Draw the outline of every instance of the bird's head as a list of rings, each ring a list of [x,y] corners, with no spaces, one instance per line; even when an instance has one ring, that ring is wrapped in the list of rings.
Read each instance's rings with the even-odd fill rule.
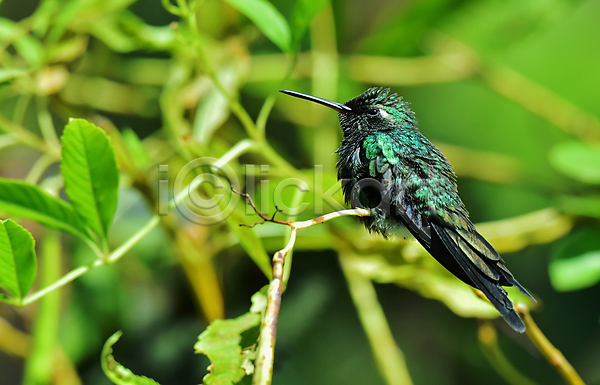
[[[404,102],[396,93],[390,94],[390,90],[381,88],[370,88],[360,95],[343,104],[294,91],[283,90],[281,92],[289,95],[318,103],[338,111],[340,122],[345,135],[362,134],[366,134],[374,132],[390,131],[396,129],[416,129],[416,120],[411,110],[407,107],[408,103]]]

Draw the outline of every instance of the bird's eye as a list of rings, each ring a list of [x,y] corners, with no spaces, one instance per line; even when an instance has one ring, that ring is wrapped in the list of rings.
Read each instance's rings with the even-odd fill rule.
[[[370,109],[367,113],[368,115],[373,117],[379,115],[379,109],[373,108],[374,109]]]

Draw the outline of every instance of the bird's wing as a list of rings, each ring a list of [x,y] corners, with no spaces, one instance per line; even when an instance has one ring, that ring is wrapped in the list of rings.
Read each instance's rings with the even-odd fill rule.
[[[455,227],[455,224],[446,223],[435,215],[429,217],[419,214],[415,203],[405,198],[395,210],[399,218],[420,243],[425,247],[436,260],[457,277],[466,283],[480,290],[488,299],[506,321],[515,331],[524,332],[525,326],[515,310],[502,285],[514,285],[521,291],[532,298],[530,294],[516,281],[508,269],[504,266],[500,257],[496,251],[474,228],[468,219],[464,217],[465,228]],[[461,221],[456,218],[452,221],[458,222],[460,227]]]
[[[502,285],[513,285],[529,297],[533,298],[514,278],[495,249],[476,231],[458,194],[455,181],[455,175],[446,159],[433,145],[428,146],[431,150],[426,154],[411,157],[403,156],[398,152],[403,148],[392,140],[380,140],[376,138],[370,141],[365,156],[368,160],[368,174],[382,183],[384,194],[388,196],[391,204],[391,216],[402,222],[421,244],[448,270],[466,283],[482,291],[511,327],[520,332],[525,331],[525,326],[515,310]]]
[[[520,283],[516,280],[512,274],[504,264],[504,262],[498,253],[484,237],[479,234],[468,218],[463,218],[463,222],[457,221],[447,222],[445,219],[438,216],[434,216],[431,221],[431,225],[442,241],[447,249],[451,252],[455,259],[459,258],[466,259],[475,267],[477,272],[481,274],[490,280],[506,286],[514,286],[524,294],[535,300]],[[440,235],[441,230],[445,233]]]
[[[433,256],[437,255],[441,257],[453,258],[460,267],[469,278],[472,285],[483,293],[506,321],[514,330],[523,333],[525,330],[525,325],[514,309],[512,304],[505,291],[500,284],[498,279],[499,275],[488,260],[480,258],[477,264],[472,262],[471,257],[467,257],[474,252],[469,245],[462,241],[460,237],[453,229],[437,223],[432,223],[432,242],[431,251]]]

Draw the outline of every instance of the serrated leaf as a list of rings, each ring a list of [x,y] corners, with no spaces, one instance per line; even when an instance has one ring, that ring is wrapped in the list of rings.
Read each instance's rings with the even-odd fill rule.
[[[37,269],[35,250],[35,242],[32,235],[28,231],[18,224],[10,219],[0,221],[0,286],[11,294],[22,299],[32,287],[36,275]]]
[[[291,19],[292,33],[294,43],[297,43],[302,37],[313,19],[323,8],[330,0],[297,0]]]
[[[560,172],[570,177],[583,182],[594,184],[600,184],[600,147],[592,145],[588,143],[576,141],[563,142],[558,144],[550,151],[549,156],[550,163]]]
[[[63,147],[63,157],[61,165],[61,170],[65,183],[65,190],[76,211],[93,230],[105,239],[116,210],[118,199],[119,172],[117,168],[114,150],[106,133],[101,129],[83,119],[72,119],[66,126],[62,137]]]
[[[90,238],[87,231],[75,212],[73,206],[62,200],[49,194],[37,186],[20,181],[0,178],[0,211],[4,212],[11,215],[28,218],[38,222],[46,226],[65,231],[77,236]]]
[[[253,355],[252,349],[242,349],[240,343],[242,339],[241,334],[259,325],[261,321],[261,313],[265,311],[267,285],[252,296],[252,306],[250,311],[234,319],[218,320],[214,321],[200,335],[194,347],[197,353],[207,355],[211,361],[210,372],[203,379],[204,385],[230,385],[239,382],[247,373],[245,369],[253,367],[248,361]]]
[[[106,376],[116,385],[159,385],[157,382],[150,378],[140,375],[136,375],[128,369],[123,366],[114,359],[112,346],[118,341],[122,334],[123,333],[119,331],[115,333],[106,341],[102,350],[101,365]]]
[[[225,1],[234,7],[248,18],[263,32],[266,37],[279,47],[283,52],[291,52],[291,34],[289,26],[286,20],[276,8],[271,3],[266,0],[227,0]]]

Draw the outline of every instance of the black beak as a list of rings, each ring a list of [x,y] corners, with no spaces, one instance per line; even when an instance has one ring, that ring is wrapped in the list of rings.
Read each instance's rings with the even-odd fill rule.
[[[279,91],[285,94],[317,103],[328,107],[335,110],[340,113],[347,113],[352,111],[351,108],[343,104],[331,101],[313,96],[294,91],[286,90]]]

